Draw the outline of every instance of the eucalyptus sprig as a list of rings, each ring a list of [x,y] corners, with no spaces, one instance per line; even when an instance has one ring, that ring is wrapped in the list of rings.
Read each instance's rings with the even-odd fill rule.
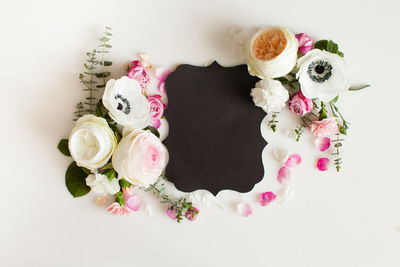
[[[278,116],[279,112],[273,112],[272,117],[272,119],[268,122],[268,126],[274,131],[272,132],[276,132],[277,126],[277,125],[279,121],[276,120],[277,116]]]
[[[106,85],[106,78],[110,76],[111,72],[103,70],[103,67],[111,66],[113,62],[105,60],[105,54],[111,52],[107,49],[113,47],[108,43],[111,39],[111,28],[107,27],[105,31],[100,39],[100,44],[98,48],[86,53],[87,58],[84,64],[85,71],[79,74],[80,83],[84,86],[83,91],[88,92],[88,95],[83,103],[82,102],[78,103],[77,107],[77,111],[74,112],[74,120],[78,119],[85,114],[96,114],[96,109],[97,101],[96,94],[99,90],[99,88],[104,88]],[[82,105],[86,105],[86,109],[83,108]],[[101,83],[99,85],[99,79]]]
[[[337,133],[336,135],[336,139],[335,140],[331,140],[332,143],[334,143],[334,146],[336,150],[335,153],[331,154],[335,157],[334,162],[334,164],[336,168],[337,172],[339,172],[341,168],[342,161],[340,148],[343,146],[341,142],[345,140],[343,139],[341,139],[341,133]]]
[[[187,201],[186,198],[180,198],[177,200],[173,200],[165,193],[166,189],[164,181],[166,181],[165,177],[161,176],[155,183],[150,185],[145,191],[149,191],[156,195],[160,202],[164,204],[168,204],[168,209],[174,211],[178,223],[182,221],[184,218],[188,219],[192,218],[200,212],[193,206],[192,202]]]

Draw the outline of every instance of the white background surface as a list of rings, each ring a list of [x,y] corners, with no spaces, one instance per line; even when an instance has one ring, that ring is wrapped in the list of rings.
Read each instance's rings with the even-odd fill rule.
[[[400,266],[400,176],[398,172],[399,132],[399,116],[398,101],[400,94],[398,78],[399,46],[399,6],[395,0],[366,1],[218,1],[214,0],[186,1],[3,1],[0,8],[1,42],[0,70],[2,103],[0,212],[0,266],[180,266],[369,267]],[[339,175],[333,170],[322,174],[313,167],[318,155],[308,135],[300,145],[283,134],[290,126],[284,121],[277,135],[267,131],[268,146],[267,178],[252,194],[244,196],[256,209],[250,218],[241,218],[233,211],[237,198],[224,211],[214,207],[204,208],[198,220],[192,223],[176,224],[158,210],[152,218],[143,211],[126,218],[108,215],[103,207],[97,207],[91,197],[73,199],[64,186],[64,172],[70,160],[56,150],[57,142],[68,135],[73,125],[71,118],[74,106],[83,96],[77,76],[83,69],[84,53],[95,46],[104,26],[112,26],[114,35],[112,54],[114,78],[123,74],[123,65],[139,52],[147,52],[156,66],[171,66],[176,63],[202,64],[214,58],[223,64],[234,64],[236,52],[227,35],[228,28],[239,26],[252,28],[269,24],[283,25],[295,32],[307,32],[315,38],[330,38],[338,42],[349,64],[349,71],[354,83],[371,83],[372,87],[362,92],[345,94],[339,103],[343,112],[352,124],[345,146],[343,171]],[[255,200],[257,194],[274,187],[278,163],[271,158],[273,147],[286,147],[301,154],[305,162],[295,171],[294,198],[286,204],[260,207]],[[280,119],[293,118],[288,113]]]

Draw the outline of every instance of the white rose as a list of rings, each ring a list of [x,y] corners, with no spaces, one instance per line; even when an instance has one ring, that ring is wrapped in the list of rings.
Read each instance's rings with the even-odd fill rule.
[[[90,174],[86,179],[86,184],[91,187],[91,191],[92,191],[96,194],[102,196],[104,196],[108,194],[113,195],[119,192],[120,188],[118,181],[115,177],[110,181],[106,175],[100,174],[96,173],[98,174]]]
[[[310,99],[318,98],[322,101],[329,101],[333,99],[343,91],[347,90],[350,86],[346,71],[347,71],[347,65],[344,59],[339,55],[317,49],[313,49],[304,56],[299,59],[297,63],[299,70],[297,74],[303,95]]]
[[[122,139],[118,145],[112,159],[113,168],[117,171],[119,178],[123,178],[135,185],[147,187],[158,179],[164,169],[166,162],[166,149],[158,138],[149,131],[147,131],[136,129],[122,138]]]
[[[295,66],[297,59],[298,42],[293,33],[282,27],[276,27],[270,26],[261,29],[252,36],[249,40],[246,47],[246,55],[249,72],[252,75],[262,78],[260,79],[281,77],[289,73]]]
[[[271,79],[260,80],[260,81],[256,83],[256,87],[251,90],[251,95],[256,106],[261,107],[264,111],[268,113],[273,112],[278,112],[284,107],[289,98],[289,94],[288,92],[279,81]]]
[[[125,76],[117,80],[112,79],[107,82],[103,97],[103,103],[109,112],[110,117],[116,122],[121,125],[137,129],[141,129],[149,125],[150,125],[150,106],[146,98],[142,93],[142,89],[139,83],[135,80]]]
[[[73,159],[76,161],[77,165],[93,170],[103,167],[108,161],[112,155],[117,144],[117,141],[113,131],[109,127],[105,119],[97,117],[93,115],[85,115],[78,119],[70,135],[68,145],[69,143],[69,150]]]

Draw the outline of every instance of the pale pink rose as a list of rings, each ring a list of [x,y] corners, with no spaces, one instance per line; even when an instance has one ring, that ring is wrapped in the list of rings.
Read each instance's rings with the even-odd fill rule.
[[[289,102],[289,110],[290,110],[294,113],[302,116],[312,111],[313,105],[313,104],[312,100],[307,98],[303,95],[301,91],[300,91],[295,94],[294,94]]]
[[[165,94],[166,93],[165,86],[165,81],[167,77],[172,71],[170,69],[164,68],[159,68],[157,69],[156,70],[156,76],[159,81],[158,88],[158,89],[160,92]]]
[[[154,96],[149,96],[147,99],[150,105],[150,112],[151,122],[152,126],[158,129],[159,128],[161,124],[160,119],[162,117],[164,110],[166,107],[166,105],[162,102],[161,97],[161,95],[152,95]]]
[[[119,203],[115,202],[109,206],[107,210],[109,210],[107,211],[113,215],[127,215],[131,213],[131,210],[125,206],[121,206]]]
[[[339,128],[336,119],[333,117],[329,117],[331,118],[327,118],[320,121],[314,121],[311,126],[311,132],[319,138],[332,136],[332,135],[336,134],[339,130]]]
[[[303,54],[304,55],[311,50],[312,50],[313,44],[312,40],[310,36],[304,33],[300,33],[295,35],[296,39],[297,38],[299,44],[298,51],[299,54]]]
[[[155,182],[159,178],[166,163],[166,149],[159,139],[149,131],[136,129],[122,138],[115,151],[112,158],[112,165],[117,172],[119,177],[122,177],[134,185],[146,187]]]
[[[190,221],[194,221],[196,218],[199,211],[197,208],[193,207],[194,208],[189,210],[185,213],[185,217]]]
[[[145,90],[147,87],[150,81],[150,77],[148,72],[146,68],[143,67],[139,61],[135,60],[130,63],[130,67],[131,66],[127,74],[127,78],[128,77],[137,81],[138,81],[142,89]]]

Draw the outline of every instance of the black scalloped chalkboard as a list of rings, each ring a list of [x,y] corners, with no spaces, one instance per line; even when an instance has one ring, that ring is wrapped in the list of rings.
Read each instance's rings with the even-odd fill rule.
[[[200,189],[205,189],[216,195],[221,190],[228,189],[240,192],[248,192],[263,178],[264,172],[261,155],[266,143],[261,134],[260,129],[261,121],[266,115],[263,110],[255,106],[250,95],[250,91],[259,79],[249,75],[246,64],[232,67],[223,67],[215,62],[208,67],[200,67],[189,65],[181,65],[166,78],[166,89],[168,96],[168,107],[165,112],[165,116],[169,123],[169,134],[165,142],[168,149],[170,158],[166,170],[166,176],[181,191],[190,192]]]

